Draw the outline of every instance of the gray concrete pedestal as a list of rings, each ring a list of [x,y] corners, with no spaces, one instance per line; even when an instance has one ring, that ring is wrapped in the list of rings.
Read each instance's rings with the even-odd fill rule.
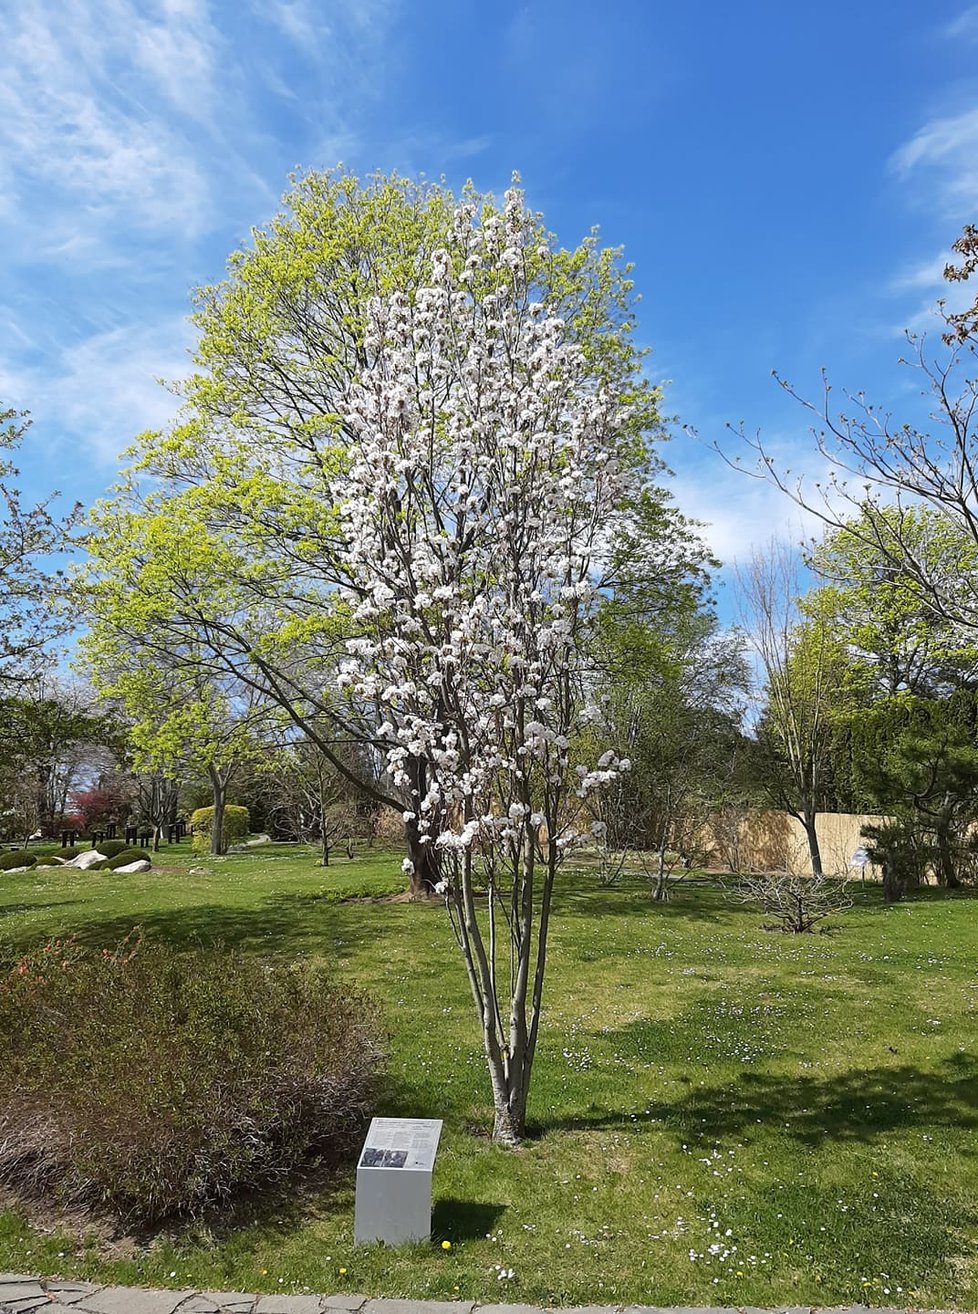
[[[443,1124],[441,1120],[374,1118],[368,1132],[357,1169],[354,1241],[357,1245],[378,1241],[390,1245],[429,1240],[431,1231],[432,1179],[435,1156]]]

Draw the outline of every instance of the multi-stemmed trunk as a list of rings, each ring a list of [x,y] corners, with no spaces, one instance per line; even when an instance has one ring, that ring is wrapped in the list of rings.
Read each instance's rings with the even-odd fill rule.
[[[494,1112],[493,1140],[508,1146],[518,1145],[525,1135],[528,1094],[538,1038],[547,950],[550,912],[558,855],[553,847],[543,867],[539,901],[535,907],[535,885],[538,874],[535,849],[531,838],[519,858],[510,893],[499,890],[495,873],[490,874],[488,903],[483,924],[478,918],[473,885],[472,855],[467,849],[461,857],[451,891],[449,904],[456,936],[463,955],[481,1029],[492,1091]],[[501,998],[503,980],[509,984],[508,998]]]

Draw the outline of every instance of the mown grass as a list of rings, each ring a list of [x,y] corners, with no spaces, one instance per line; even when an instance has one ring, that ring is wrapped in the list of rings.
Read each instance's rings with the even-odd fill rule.
[[[392,1036],[391,1080],[383,1111],[446,1119],[435,1179],[434,1246],[352,1248],[353,1174],[256,1203],[235,1223],[169,1234],[121,1251],[103,1240],[30,1225],[14,1210],[0,1216],[0,1268],[91,1276],[114,1282],[285,1291],[344,1289],[385,1295],[553,1303],[913,1305],[974,1309],[978,1303],[978,971],[978,899],[930,893],[888,909],[871,886],[827,934],[791,937],[766,932],[759,915],[727,903],[715,887],[689,884],[664,906],[651,905],[638,885],[602,888],[583,872],[564,880],[554,922],[546,1020],[531,1101],[532,1137],[517,1154],[491,1145],[488,1088],[465,979],[442,908],[375,900],[400,887],[399,856],[365,856],[323,872],[310,853],[275,848],[220,860],[192,858],[184,846],[162,853],[145,876],[47,871],[0,878],[0,947],[7,959],[51,935],[75,932],[86,942],[108,946],[139,922],[147,935],[176,944],[232,945],[267,956],[316,955],[381,1001]]]

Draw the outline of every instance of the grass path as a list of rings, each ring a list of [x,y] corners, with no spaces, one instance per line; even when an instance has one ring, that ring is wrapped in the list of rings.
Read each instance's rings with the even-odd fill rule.
[[[638,886],[601,889],[588,876],[567,877],[554,920],[546,1021],[530,1105],[534,1137],[516,1154],[489,1143],[488,1089],[464,975],[441,908],[365,900],[400,888],[399,860],[382,854],[322,871],[311,854],[275,848],[219,860],[194,860],[183,846],[169,851],[146,876],[49,871],[0,879],[0,950],[5,960],[53,935],[75,932],[92,945],[111,945],[138,922],[147,934],[178,945],[226,943],[269,956],[318,955],[381,1001],[392,1036],[391,1082],[384,1111],[446,1119],[436,1173],[434,1226],[453,1248],[352,1249],[352,1172],[331,1188],[264,1204],[251,1219],[213,1233],[200,1228],[127,1249],[31,1227],[14,1211],[0,1215],[0,1269],[53,1272],[140,1284],[285,1291],[347,1289],[380,1295],[572,1304],[747,1305],[866,1303],[974,1309],[978,1304],[978,899],[930,894],[888,909],[869,888],[829,935],[786,937],[763,931],[760,918],[705,886],[682,888],[667,906],[651,906]]]

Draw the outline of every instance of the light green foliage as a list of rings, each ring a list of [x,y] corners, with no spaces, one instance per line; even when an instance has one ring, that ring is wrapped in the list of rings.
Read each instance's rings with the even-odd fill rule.
[[[683,605],[647,610],[609,605],[603,618],[601,687],[603,720],[593,731],[593,742],[581,746],[586,760],[611,747],[631,761],[631,770],[602,795],[596,807],[607,829],[608,861],[627,850],[643,854],[657,894],[661,897],[666,869],[695,855],[697,837],[710,810],[734,787],[744,743],[740,727],[747,676],[740,637],[720,635],[715,618],[690,590]]]
[[[246,837],[249,832],[249,813],[247,808],[238,805],[226,804],[224,810],[222,833],[222,847]],[[195,810],[192,814],[190,820],[194,851],[200,853],[208,852],[210,848],[214,811],[214,807],[205,807]]]
[[[955,592],[954,579],[960,580],[959,592],[967,592],[978,568],[978,546],[947,517],[932,508],[916,507],[899,511],[877,508],[829,534],[812,554],[812,566],[825,582],[802,601],[802,611],[812,619],[822,618],[845,646],[852,666],[850,685],[863,702],[904,691],[926,696],[952,685],[978,667],[978,648],[929,605],[913,575],[897,564],[902,554],[917,562],[919,575],[943,579],[942,592]]]
[[[847,702],[850,665],[844,639],[828,614],[816,605],[806,615],[799,606],[801,583],[796,553],[788,544],[773,541],[766,552],[754,552],[746,570],[739,576],[742,616],[763,672],[765,701],[756,729],[758,748],[755,768],[770,805],[793,814],[805,827],[812,873],[821,874],[821,856],[817,832],[817,814],[827,808],[831,773],[831,751],[834,713]]]
[[[95,509],[81,597],[92,627],[85,646],[89,662],[136,716],[139,751],[150,761],[170,760],[190,741],[201,757],[196,728],[211,725],[210,704],[194,714],[196,696],[181,698],[181,710],[144,720],[138,709],[156,706],[155,670],[194,672],[206,683],[240,680],[269,700],[326,754],[333,768],[375,800],[401,810],[403,802],[352,762],[348,745],[372,740],[374,725],[367,710],[338,701],[329,680],[351,631],[349,608],[335,587],[342,580],[332,479],[348,460],[348,435],[342,413],[344,387],[366,362],[363,339],[369,297],[400,290],[410,296],[429,276],[432,254],[444,239],[455,202],[444,187],[378,175],[362,181],[343,173],[310,173],[296,180],[279,215],[230,258],[226,280],[196,293],[197,370],[182,386],[185,408],[171,431],[140,435],[130,452],[131,464],[110,500]],[[558,307],[599,381],[631,409],[618,454],[623,461],[656,464],[648,449],[661,435],[658,391],[647,382],[633,337],[635,300],[628,267],[592,233],[574,250],[529,249],[533,281]],[[675,522],[663,496],[647,513],[661,517],[661,538],[672,534]],[[498,273],[486,268],[478,277],[492,281]]]

